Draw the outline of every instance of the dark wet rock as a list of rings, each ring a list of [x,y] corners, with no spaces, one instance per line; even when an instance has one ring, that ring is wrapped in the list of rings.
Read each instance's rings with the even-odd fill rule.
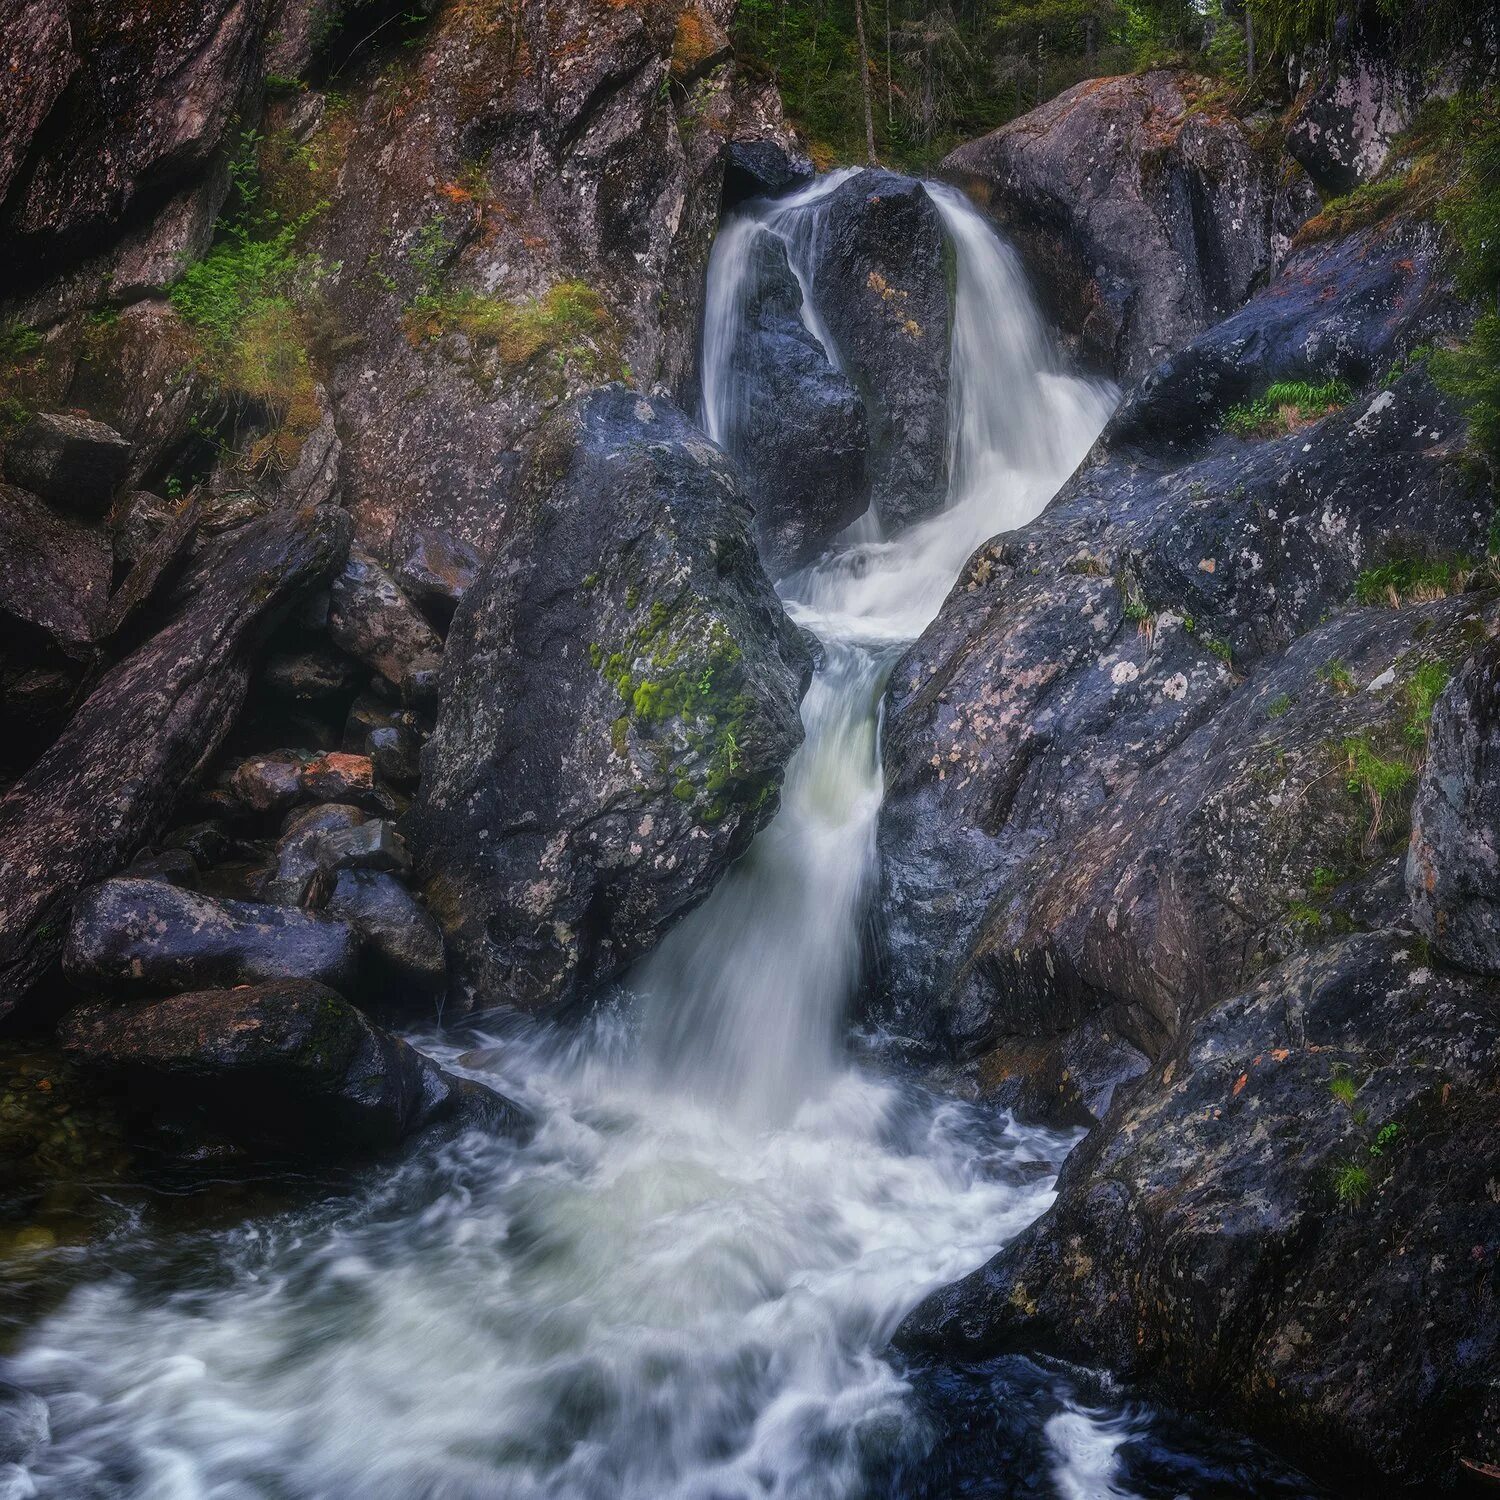
[[[239,0],[212,0],[187,8],[162,8],[139,0],[128,5],[70,11],[72,64],[67,97],[33,138],[27,170],[14,181],[3,203],[6,227],[40,259],[77,248],[87,237],[105,235],[132,207],[170,185],[184,181],[205,164],[248,99],[246,92],[254,77],[256,47],[265,9]]]
[[[533,451],[529,482],[531,526],[495,550],[455,618],[444,667],[442,706],[408,827],[428,904],[451,942],[457,973],[471,997],[537,1010],[580,999],[654,944],[671,923],[704,897],[775,807],[784,763],[802,735],[797,710],[807,657],[759,565],[730,462],[670,405],[614,386],[561,413]]]
[[[1416,925],[1447,961],[1483,974],[1500,976],[1500,648],[1490,645],[1464,668],[1433,708],[1426,763],[1412,814],[1412,835],[1405,875]]]
[[[950,329],[949,274],[951,255],[938,211],[920,182],[871,168],[846,181],[825,201],[814,287],[820,312],[836,345],[840,361],[864,403],[869,435],[868,465],[875,509],[888,530],[895,530],[940,509],[946,497],[948,366]]]
[[[320,843],[320,857],[323,867],[330,870],[357,869],[376,871],[404,871],[410,867],[411,859],[404,840],[391,822],[385,819],[370,818],[355,826],[326,832]]]
[[[63,955],[64,973],[78,987],[124,994],[162,993],[204,986],[250,984],[281,978],[310,979],[343,988],[354,978],[355,941],[343,923],[282,906],[214,899],[151,880],[118,877],[86,891],[76,902]]]
[[[170,830],[162,837],[161,844],[164,849],[179,848],[188,852],[200,866],[208,866],[223,858],[229,850],[230,842],[225,826],[216,820],[204,820]]]
[[[40,413],[7,440],[4,453],[5,475],[11,482],[34,493],[55,507],[93,518],[107,511],[115,491],[125,476],[130,461],[130,445],[118,432],[101,422],[69,413]]]
[[[66,1048],[94,1068],[123,1074],[167,1105],[194,1102],[234,1138],[313,1156],[333,1156],[392,1146],[415,1132],[438,1126],[521,1131],[526,1119],[513,1104],[479,1085],[452,1077],[400,1039],[378,1028],[332,989],[306,980],[282,980],[231,990],[209,990],[141,1004],[83,1007],[66,1017],[60,1032]]]
[[[0,1383],[0,1465],[28,1465],[50,1441],[51,1433],[49,1407],[42,1398],[31,1391],[6,1383]]]
[[[1462,334],[1471,317],[1453,292],[1440,235],[1427,223],[1401,222],[1303,246],[1291,254],[1278,278],[1265,292],[1197,338],[1130,390],[1103,436],[1107,447],[1184,455],[1201,446],[1217,430],[1227,409],[1259,394],[1273,381],[1343,379],[1358,387],[1380,379],[1411,352],[1435,339]],[[1440,420],[1424,424],[1421,436],[1453,445],[1462,419],[1451,410],[1431,413]],[[1372,419],[1381,417],[1389,403],[1377,389]],[[1355,458],[1365,458],[1368,444],[1353,443]]]
[[[360,936],[362,973],[374,991],[407,1006],[414,999],[431,1000],[441,994],[446,982],[446,958],[442,934],[437,924],[399,877],[378,868],[346,868],[339,870],[324,912],[347,925]]]
[[[757,237],[746,273],[753,287],[745,309],[745,330],[730,357],[731,408],[735,421],[725,443],[741,468],[747,498],[755,511],[755,534],[762,561],[773,577],[782,577],[814,561],[835,535],[863,514],[870,498],[865,473],[867,436],[863,405],[850,382],[831,366],[822,345],[801,320],[802,293],[781,239],[765,231]]]
[[[1395,47],[1386,46],[1366,27],[1366,35],[1350,36],[1347,17],[1343,19],[1343,37],[1331,47],[1331,57],[1318,69],[1312,85],[1301,94],[1285,134],[1287,153],[1303,166],[1317,187],[1329,196],[1345,193],[1376,176],[1388,158],[1394,141],[1410,123],[1427,92],[1421,66],[1412,56],[1397,60]]]
[[[149,539],[143,539],[136,551],[130,571],[108,600],[99,625],[99,635],[105,639],[117,636],[157,594],[184,560],[195,535],[201,512],[199,498],[195,496],[169,514]]]
[[[1064,1165],[1056,1206],[981,1270],[927,1299],[900,1328],[898,1344],[970,1360],[1007,1346],[1042,1347],[1104,1364],[1186,1406],[1216,1408],[1285,1452],[1364,1494],[1403,1484],[1426,1490],[1453,1482],[1458,1456],[1495,1461],[1500,1323],[1494,1315],[1500,1264],[1500,1210],[1492,1170],[1500,1140],[1500,997],[1491,983],[1432,966],[1410,934],[1350,935],[1314,952],[1296,955],[1211,1010]]]
[[[406,788],[416,785],[420,772],[420,755],[424,737],[415,714],[382,702],[372,694],[364,694],[352,706],[344,728],[343,747],[348,752],[369,756],[378,779],[394,786]]]
[[[250,757],[232,767],[224,779],[225,787],[239,809],[251,814],[266,814],[283,812],[302,799],[304,792],[303,778],[308,757],[301,752],[288,750]]]
[[[724,170],[723,205],[726,210],[750,198],[781,195],[812,180],[815,171],[809,158],[780,141],[770,139],[732,140],[726,149]]]
[[[0,618],[35,630],[62,648],[84,647],[95,638],[105,614],[114,562],[107,537],[100,531],[61,517],[24,490],[0,483]]]
[[[357,676],[356,668],[347,656],[333,649],[316,645],[304,650],[287,651],[268,658],[260,674],[260,684],[277,696],[298,703],[319,703],[342,696],[353,689]]]
[[[71,901],[82,888],[112,873],[166,825],[174,807],[225,736],[244,699],[248,678],[247,658],[282,609],[339,563],[350,532],[346,515],[326,509],[280,513],[246,530],[226,563],[168,625],[104,675],[57,741],[0,802],[0,1016],[15,1009],[61,948]]]
[[[0,205],[30,153],[37,133],[77,70],[80,62],[74,48],[70,12],[48,0],[8,0],[0,9]]]
[[[1240,440],[1188,425],[1173,431],[1172,369],[1193,366],[1196,342],[1128,401],[1091,457],[1037,520],[979,550],[933,624],[892,673],[883,743],[888,789],[880,823],[884,968],[881,1018],[901,1032],[965,1054],[1012,1030],[991,1013],[1007,921],[1029,922],[1032,883],[1085,826],[1108,827],[1118,799],[1222,707],[1240,673],[1282,650],[1352,598],[1359,572],[1399,557],[1482,553],[1490,504],[1462,460],[1463,423],[1419,372],[1366,388],[1348,407],[1285,436]],[[1282,281],[1229,320],[1241,332],[1226,344],[1223,324],[1202,337],[1204,347],[1236,350],[1234,400],[1290,373],[1335,374],[1290,362],[1293,352],[1353,350],[1360,360],[1392,359],[1392,335],[1415,340],[1450,316],[1451,300],[1402,233],[1392,243],[1355,237],[1380,292],[1347,327],[1310,308],[1358,250],[1337,244],[1289,267]],[[1412,620],[1375,618],[1347,647],[1372,653],[1362,687],[1414,645]],[[1302,658],[1264,699],[1303,694],[1307,678],[1346,648],[1330,635],[1318,660]],[[1050,1025],[1062,1032],[1098,1008],[1090,1001],[1077,1013],[1060,1008]],[[974,943],[992,913],[995,924],[981,960]],[[1466,653],[1462,642],[1444,648],[1450,661]]]
[[[1082,83],[989,135],[960,147],[943,161],[943,175],[963,184],[1003,225],[1024,256],[1043,302],[1077,343],[1084,360],[1124,378],[1136,378],[1243,302],[1278,261],[1277,228],[1290,229],[1317,209],[1317,196],[1304,184],[1294,211],[1281,204],[1277,165],[1257,149],[1246,126],[1224,110],[1191,108],[1201,81],[1190,74],[1159,70]]]
[[[360,809],[351,805],[334,803],[316,806],[291,815],[275,850],[275,867],[259,892],[264,900],[300,907],[305,903],[314,879],[324,867],[322,852],[323,841],[328,835],[357,828],[368,816]]]
[[[417,527],[409,535],[397,571],[400,586],[424,611],[433,623],[445,630],[451,622],[453,613],[477,575],[481,558],[475,549],[458,538],[432,527]]]
[[[331,587],[328,632],[334,644],[396,685],[401,685],[414,665],[441,654],[443,642],[398,587],[394,579],[357,545]]]
[[[192,888],[200,873],[197,861],[186,849],[168,848],[159,852],[142,854],[132,861],[124,873],[129,878],[160,882],[174,886]]]
[[[308,796],[317,801],[353,801],[368,807],[383,809],[387,800],[375,785],[373,766],[368,756],[329,751],[309,761],[303,770],[302,785]]]

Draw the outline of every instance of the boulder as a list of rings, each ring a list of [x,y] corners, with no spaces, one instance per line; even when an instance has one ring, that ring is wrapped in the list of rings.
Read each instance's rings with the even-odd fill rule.
[[[29,627],[63,649],[86,647],[97,634],[106,609],[114,563],[107,535],[58,515],[25,491],[0,483],[0,616],[23,628]]]
[[[416,715],[408,710],[395,708],[371,694],[362,694],[352,705],[344,727],[343,746],[346,752],[369,756],[376,776],[382,781],[401,788],[412,788],[418,781],[423,734]]]
[[[744,330],[730,356],[732,426],[724,441],[741,469],[746,495],[755,512],[755,534],[762,561],[772,577],[782,577],[814,561],[834,537],[864,513],[870,498],[865,476],[866,425],[863,406],[848,379],[833,368],[820,342],[801,321],[802,290],[790,267],[784,241],[765,230],[757,236],[746,274],[751,286]]]
[[[331,588],[328,633],[335,646],[382,675],[392,685],[402,685],[413,665],[442,654],[442,640],[396,585],[395,581],[370,555],[357,546],[351,549],[343,571],[335,578]]]
[[[1490,506],[1463,459],[1463,422],[1418,369],[1401,375],[1398,354],[1449,323],[1453,303],[1418,235],[1404,232],[1312,247],[1265,293],[1187,348],[1129,396],[1091,456],[1036,521],[979,549],[929,629],[891,673],[883,740],[887,793],[880,817],[882,962],[877,1014],[892,1029],[962,1055],[1013,1036],[988,1010],[1002,983],[1004,933],[1039,910],[1032,895],[1060,871],[1054,856],[1093,825],[1105,841],[1119,798],[1222,710],[1237,680],[1350,602],[1361,573],[1393,560],[1482,554]],[[1344,372],[1365,387],[1347,406],[1278,435],[1235,438],[1218,429],[1231,404],[1281,378],[1338,375],[1339,367],[1309,363],[1348,357]],[[1328,636],[1317,659],[1299,658],[1262,701],[1306,695],[1306,680],[1345,651],[1369,652],[1368,683],[1405,655],[1396,693],[1416,666],[1406,618],[1376,616],[1345,642]],[[974,944],[992,913],[995,922],[981,962]],[[1096,1007],[1055,1017],[1064,1031]],[[1349,312],[1323,293],[1332,286],[1348,294]],[[1462,639],[1444,648],[1448,663],[1464,656]]]
[[[1224,108],[1192,108],[1201,80],[1191,74],[1162,69],[1121,77],[1088,80],[944,158],[941,171],[988,209],[1018,246],[1052,318],[1075,339],[1084,361],[1124,379],[1135,379],[1241,303],[1276,266],[1278,229],[1286,232],[1317,209],[1317,197],[1304,183],[1292,209],[1283,208],[1275,163],[1257,148],[1248,128]]]
[[[942,508],[947,494],[947,420],[950,323],[949,277],[952,255],[938,210],[920,182],[871,168],[842,183],[822,204],[813,282],[818,308],[835,344],[839,362],[864,403],[868,429],[868,465],[874,508],[888,531],[895,531]]]
[[[1491,643],[1458,674],[1433,708],[1427,758],[1412,813],[1412,834],[1405,876],[1416,926],[1446,961],[1485,975],[1500,976],[1500,648]]]
[[[322,865],[323,842],[328,835],[357,828],[368,816],[356,806],[335,803],[318,805],[292,815],[276,845],[274,870],[261,887],[260,893],[264,900],[286,905],[302,906]]]
[[[7,440],[4,452],[4,473],[11,482],[41,497],[51,505],[89,517],[98,517],[108,510],[116,489],[124,479],[130,463],[130,444],[117,431],[101,422],[69,413],[40,413]]]
[[[283,978],[309,979],[345,988],[353,979],[356,942],[344,923],[278,905],[214,899],[153,880],[117,876],[85,892],[75,904],[63,956],[63,971],[76,986],[126,994],[159,993],[205,986],[248,984]]]
[[[762,138],[730,141],[725,152],[722,204],[726,211],[751,198],[781,195],[813,181],[814,169],[810,159],[780,140]]]
[[[1219,1412],[1339,1487],[1363,1493],[1446,1489],[1456,1481],[1459,1457],[1496,1462],[1500,1323],[1494,1316],[1500,1224],[1493,1166],[1500,1140],[1500,995],[1493,983],[1432,966],[1410,933],[1352,935],[1289,958],[1242,992],[1218,1004],[1113,1108],[1102,1126],[1064,1163],[1055,1206],[979,1271],[928,1298],[899,1329],[897,1345],[969,1362],[1013,1346],[1099,1363],[1180,1406]]]
[[[460,539],[433,527],[415,527],[409,535],[397,570],[400,585],[438,627],[445,630],[451,622],[453,613],[476,577],[480,566],[480,556],[474,548]]]
[[[349,538],[348,518],[335,510],[284,511],[245,529],[227,561],[167,626],[104,675],[57,741],[0,802],[0,1017],[15,1010],[60,949],[72,900],[81,889],[116,871],[132,853],[165,827],[180,797],[221,742],[243,702],[248,679],[247,658],[278,612],[337,565]]]
[[[282,980],[230,990],[208,990],[130,1006],[93,1005],[70,1012],[59,1030],[65,1049],[95,1068],[125,1074],[142,1094],[170,1106],[194,1103],[235,1140],[313,1156],[337,1156],[393,1146],[415,1132],[438,1126],[522,1132],[526,1118],[512,1103],[480,1085],[453,1077],[400,1039],[375,1026],[331,989],[307,980]]]
[[[67,10],[45,0],[6,0],[0,44],[0,204],[4,203],[9,187],[29,156],[35,136],[79,67],[79,58],[73,46],[72,20]]]
[[[148,538],[141,539],[128,573],[120,585],[110,596],[99,625],[99,635],[106,640],[116,636],[154,599],[184,562],[195,536],[201,513],[200,498],[195,494],[177,509],[166,514],[162,525]]]
[[[308,757],[301,752],[285,750],[250,757],[234,765],[223,778],[225,787],[237,808],[252,814],[267,814],[283,812],[303,798],[303,776]]]
[[[754,552],[749,518],[728,460],[668,403],[611,386],[559,413],[530,455],[528,524],[495,549],[456,615],[445,658],[441,709],[407,825],[428,905],[445,931],[465,996],[540,1011],[581,999],[654,945],[669,925],[704,897],[774,809],[785,762],[802,737],[797,702],[810,665],[801,636],[787,620]]]
[[[325,909],[328,916],[343,922],[359,935],[362,945],[363,995],[366,987],[409,1010],[413,998],[431,1000],[442,995],[447,973],[443,936],[437,924],[397,875],[374,868],[346,868],[339,870]]]

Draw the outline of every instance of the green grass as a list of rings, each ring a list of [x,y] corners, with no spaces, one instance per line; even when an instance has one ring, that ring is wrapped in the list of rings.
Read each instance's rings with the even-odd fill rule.
[[[1294,699],[1288,693],[1281,693],[1266,706],[1266,715],[1272,719],[1284,716],[1293,705]]]
[[[1342,743],[1342,749],[1347,761],[1347,785],[1350,791],[1365,792],[1373,801],[1381,802],[1405,789],[1414,779],[1415,772],[1405,761],[1380,755],[1366,734],[1347,736]]]
[[[1353,1109],[1358,1093],[1358,1086],[1350,1075],[1343,1071],[1337,1071],[1329,1083],[1329,1092],[1338,1102],[1347,1108]]]
[[[1340,1207],[1346,1209],[1356,1209],[1362,1206],[1369,1194],[1372,1184],[1369,1169],[1360,1164],[1351,1162],[1339,1165],[1333,1172],[1333,1187],[1335,1199]]]
[[[1317,678],[1339,694],[1348,694],[1354,692],[1355,686],[1352,674],[1346,665],[1336,657],[1317,669]]]
[[[1355,599],[1366,606],[1387,603],[1398,606],[1406,602],[1423,602],[1445,597],[1462,589],[1464,577],[1473,565],[1468,559],[1401,558],[1362,571],[1356,580]]]
[[[1299,423],[1313,420],[1348,403],[1353,397],[1352,388],[1343,380],[1335,379],[1320,384],[1298,381],[1282,381],[1271,384],[1261,396],[1233,407],[1225,414],[1222,424],[1225,431],[1242,438],[1276,435],[1290,430]]]
[[[1446,687],[1451,677],[1449,669],[1440,662],[1423,662],[1407,683],[1404,689],[1408,712],[1404,730],[1407,741],[1418,746],[1426,746],[1433,709],[1438,698]]]

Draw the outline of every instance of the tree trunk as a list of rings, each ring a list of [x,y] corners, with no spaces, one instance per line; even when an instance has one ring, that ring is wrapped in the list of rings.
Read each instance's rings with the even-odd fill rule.
[[[871,166],[877,163],[874,134],[869,63],[864,20],[864,0],[855,0],[855,10],[860,78],[868,161]]]

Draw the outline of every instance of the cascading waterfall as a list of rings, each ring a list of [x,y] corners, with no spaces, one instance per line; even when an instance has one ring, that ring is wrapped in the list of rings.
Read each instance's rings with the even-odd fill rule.
[[[941,1438],[912,1387],[880,1353],[897,1321],[927,1290],[976,1266],[1045,1208],[1067,1140],[851,1067],[838,1045],[858,967],[880,796],[878,705],[889,664],[930,619],[974,544],[1035,514],[1095,436],[1112,395],[1057,371],[1010,252],[955,193],[931,187],[957,252],[950,505],[901,537],[875,538],[872,527],[782,588],[789,610],[823,641],[822,663],[804,704],[807,740],[789,767],[780,811],[741,864],[633,979],[645,1012],[640,1046],[606,1018],[582,1039],[519,1031],[488,1051],[428,1043],[446,1061],[524,1101],[541,1123],[528,1147],[477,1134],[416,1154],[380,1181],[266,1218],[166,1236],[133,1222],[68,1269],[72,1291],[14,1340],[2,1374],[48,1398],[54,1439],[29,1472],[0,1470],[0,1495],[107,1500],[493,1500],[749,1500],[919,1494]],[[751,207],[722,230],[709,283],[704,415],[710,432],[731,445],[735,397],[728,374],[750,235],[780,233],[807,288],[827,180],[790,199]],[[1109,1496],[1123,1420],[1086,1410],[1067,1375],[1048,1372],[1015,1401],[1026,1460],[1007,1494],[1033,1495],[1043,1474],[1065,1495]]]

